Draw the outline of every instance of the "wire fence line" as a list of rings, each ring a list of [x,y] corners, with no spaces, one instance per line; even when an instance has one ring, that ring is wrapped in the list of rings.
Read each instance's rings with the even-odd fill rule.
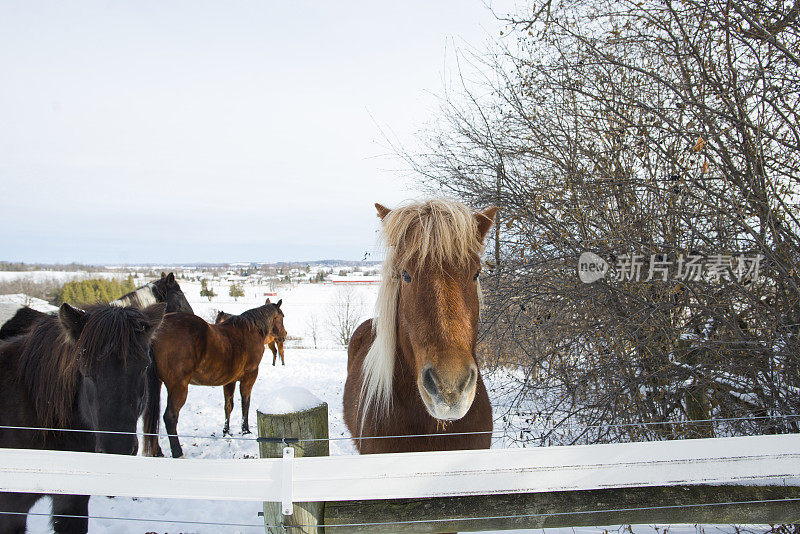
[[[218,526],[236,527],[302,529],[309,528],[332,528],[404,525],[491,520],[528,519],[543,517],[584,515],[606,513],[621,513],[707,507],[754,505],[790,502],[799,502],[800,498],[790,498],[768,499],[668,505],[598,509],[574,511],[520,514],[422,519],[378,522],[332,523],[288,525],[283,524],[247,523],[232,523],[190,520],[181,520],[142,518],[134,518],[118,516],[89,516],[62,514],[55,514],[0,511],[0,515],[26,515],[97,520],[110,520],[117,521]]]
[[[0,515],[31,516],[53,517],[74,519],[103,520],[156,523],[201,525],[208,526],[249,527],[263,528],[273,526],[271,525],[264,525],[264,523],[233,523],[187,520],[154,519],[152,518],[133,518],[118,516],[94,516],[90,515],[86,516],[81,515],[61,514],[54,514],[35,512],[18,512],[4,511],[0,510]]]
[[[682,421],[660,421],[589,425],[562,425],[482,431],[458,432],[448,432],[421,434],[409,434],[378,436],[363,436],[359,437],[345,436],[322,438],[301,438],[302,442],[335,441],[349,441],[435,437],[474,435],[488,435],[504,437],[510,434],[525,433],[536,431],[583,430],[614,428],[622,428],[673,425],[712,424],[739,421],[750,421],[774,419],[779,420],[800,420],[800,414],[777,414],[777,415],[703,419]],[[67,432],[123,435],[135,435],[165,437],[171,436],[190,439],[249,441],[257,443],[262,439],[258,437],[200,435],[184,434],[154,433],[62,428],[48,427],[22,426],[0,425],[0,429],[30,431]],[[298,441],[297,436],[286,436],[284,437],[270,437],[270,441]]]

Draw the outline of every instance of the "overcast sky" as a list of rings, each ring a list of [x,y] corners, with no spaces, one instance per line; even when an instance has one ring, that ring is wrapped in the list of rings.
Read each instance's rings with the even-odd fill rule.
[[[372,204],[377,201],[390,205],[418,195],[412,179],[402,177],[402,163],[392,156],[383,134],[408,144],[436,111],[436,99],[455,70],[456,49],[484,48],[502,27],[481,0],[439,0],[384,2],[310,2],[266,0],[249,2],[1,2],[0,11],[0,261],[106,263],[305,260],[329,258],[360,259],[374,247],[377,222]],[[493,1],[495,11],[509,11],[512,2]]]

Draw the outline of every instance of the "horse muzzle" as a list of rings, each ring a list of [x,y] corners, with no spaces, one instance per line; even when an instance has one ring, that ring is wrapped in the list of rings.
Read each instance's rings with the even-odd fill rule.
[[[475,395],[478,373],[476,364],[472,364],[460,373],[446,373],[440,372],[430,364],[426,364],[420,373],[418,380],[418,387],[422,399],[429,414],[436,419],[446,421],[458,420],[465,416],[471,407]]]
[[[113,435],[108,437],[99,439],[96,450],[100,453],[124,455],[136,455],[138,452],[138,440],[136,436],[118,435]]]

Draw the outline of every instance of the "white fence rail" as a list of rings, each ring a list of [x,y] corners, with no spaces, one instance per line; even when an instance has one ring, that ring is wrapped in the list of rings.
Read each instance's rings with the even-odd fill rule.
[[[165,498],[284,502],[335,501],[526,493],[652,486],[736,484],[800,486],[800,434],[560,447],[301,458],[291,459],[291,469],[285,469],[286,459],[257,459],[227,460],[151,458],[54,451],[0,449],[0,491],[108,495]]]

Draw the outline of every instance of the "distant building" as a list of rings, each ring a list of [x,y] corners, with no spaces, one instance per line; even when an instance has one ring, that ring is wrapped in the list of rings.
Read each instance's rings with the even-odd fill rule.
[[[358,285],[379,284],[381,280],[380,276],[364,276],[362,272],[357,275],[353,275],[349,276],[344,276],[330,275],[329,278],[323,283],[329,283],[338,285],[349,284]]]

